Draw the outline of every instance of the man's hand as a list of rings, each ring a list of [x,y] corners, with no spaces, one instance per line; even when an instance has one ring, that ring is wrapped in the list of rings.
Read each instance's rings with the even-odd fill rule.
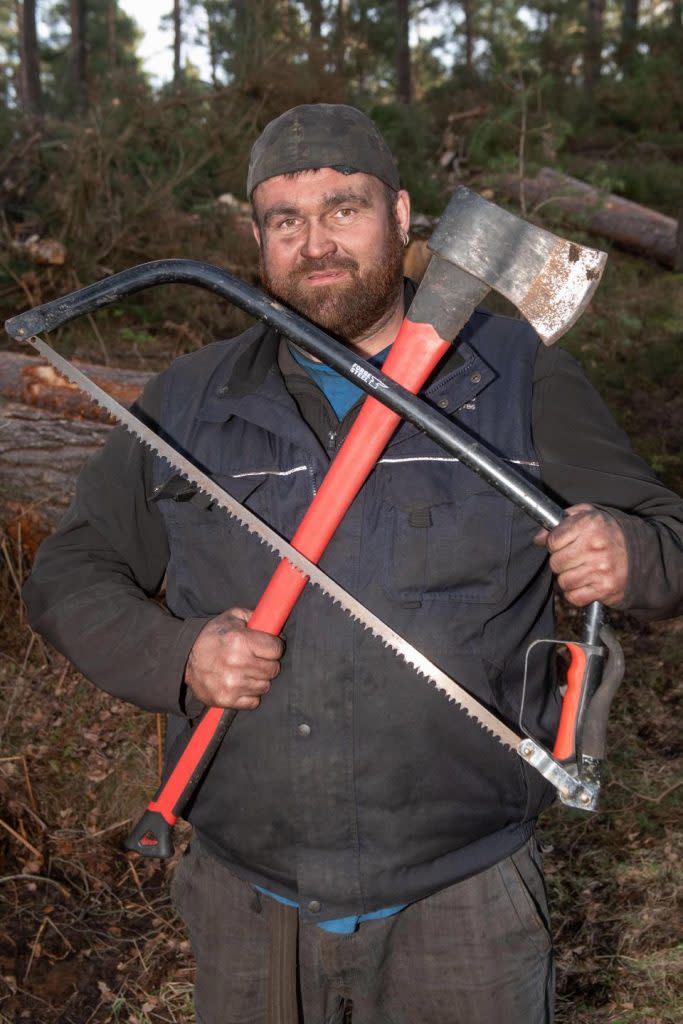
[[[284,652],[284,643],[280,638],[260,631],[246,629],[251,612],[247,609],[231,608],[211,620],[200,632],[191,650],[185,672],[185,682],[197,698],[206,706],[249,710],[258,707],[261,697],[270,690],[271,682],[280,672],[280,660]]]
[[[567,601],[578,607],[583,607],[594,601],[599,601],[609,606],[617,605],[624,597],[628,573],[628,558],[624,534],[617,522],[606,513],[588,504],[580,504],[566,509],[567,517],[551,531],[542,530],[534,537],[534,543],[547,548],[550,554],[549,564]]]

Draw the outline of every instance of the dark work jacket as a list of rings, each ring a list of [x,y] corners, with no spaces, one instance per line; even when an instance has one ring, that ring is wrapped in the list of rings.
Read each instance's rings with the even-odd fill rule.
[[[286,651],[280,676],[256,713],[239,714],[187,813],[205,847],[244,877],[301,902],[304,914],[321,921],[415,900],[493,864],[523,844],[551,792],[542,778],[315,590],[308,587],[285,626]],[[323,569],[486,705],[514,726],[519,712],[525,650],[533,639],[551,635],[551,578],[544,551],[531,543],[538,526],[412,425],[402,424],[321,558]],[[329,456],[302,418],[277,368],[277,336],[257,327],[236,342],[216,344],[176,361],[163,377],[162,431],[217,481],[286,538],[293,534],[329,467]],[[440,371],[425,396],[511,463],[535,478],[539,467],[531,436],[531,379],[539,339],[524,323],[477,312],[460,336],[459,358]],[[201,496],[175,501],[167,464],[158,459],[153,475],[169,540],[166,602],[180,619],[215,615],[231,606],[254,607],[277,563],[272,553]],[[549,743],[557,723],[558,699],[542,658],[535,659],[527,686],[525,724],[534,736]],[[177,717],[169,734],[189,734],[193,724]]]

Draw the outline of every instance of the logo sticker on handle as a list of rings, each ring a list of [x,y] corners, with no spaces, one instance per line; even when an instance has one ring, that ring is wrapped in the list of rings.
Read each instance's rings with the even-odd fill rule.
[[[366,383],[374,390],[383,389],[388,389],[388,385],[379,379],[375,377],[358,364],[354,363],[351,367],[351,373],[363,380]]]

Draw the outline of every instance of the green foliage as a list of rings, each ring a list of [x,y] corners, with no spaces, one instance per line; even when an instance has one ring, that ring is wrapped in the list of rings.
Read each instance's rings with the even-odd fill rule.
[[[178,256],[193,257],[222,265],[247,277],[254,273],[255,250],[248,223],[237,223],[231,207],[216,200],[228,191],[242,197],[249,147],[257,131],[255,121],[259,103],[247,104],[237,91],[227,89],[218,95],[205,90],[179,97],[151,97],[145,85],[132,81],[127,91],[92,109],[83,121],[50,122],[49,135],[33,141],[29,159],[19,159],[30,139],[23,137],[15,142],[17,173],[23,166],[26,176],[9,203],[14,223],[6,222],[0,260],[13,280],[29,280],[36,303],[126,267],[152,259]],[[167,337],[170,351],[196,346],[244,322],[243,314],[233,314],[211,298],[198,306],[195,291],[180,288],[147,293],[137,305],[129,304],[126,324],[103,325],[104,334],[116,337],[116,355],[144,355],[155,338]],[[32,235],[54,238],[63,243],[68,257],[63,267],[38,269],[15,251],[14,242]],[[17,285],[6,290],[6,314],[26,305],[26,290]],[[79,345],[93,331],[85,321],[68,332],[69,344]]]
[[[471,165],[491,171],[519,170],[520,148],[523,142],[525,173],[530,173],[541,165],[554,162],[576,130],[575,126],[555,109],[547,94],[553,89],[549,76],[539,78],[532,75],[518,74],[514,77],[500,74],[490,80],[484,94],[490,108],[487,117],[475,121],[468,134],[468,154]]]
[[[680,286],[681,276],[668,273],[635,257],[612,253],[603,280],[590,307],[563,342],[581,362],[636,448],[652,466],[666,484],[679,494],[683,488],[683,450],[680,443],[681,416],[683,412],[683,367],[680,346],[683,335],[683,292]]]
[[[136,79],[142,84],[144,81],[136,51],[141,36],[135,21],[116,6],[114,24],[110,28],[107,15],[110,0],[87,0],[85,32],[87,42],[88,88],[92,102],[115,96],[121,87]],[[70,48],[69,3],[62,0],[48,4],[42,12],[43,24],[48,30],[47,38],[41,41],[41,61],[44,71],[44,93],[47,112],[57,117],[68,117],[74,106]]]
[[[427,214],[438,214],[444,206],[445,180],[432,156],[438,147],[439,137],[438,130],[426,105],[416,105],[409,108],[395,104],[372,106],[367,112],[379,127],[396,158],[400,169],[402,186],[410,192],[415,209]]]
[[[356,103],[376,120],[394,151],[416,212],[437,215],[450,188],[461,180],[479,187],[498,171],[534,173],[541,165],[551,164],[608,189],[678,217],[683,136],[683,82],[665,8],[642,15],[637,50],[626,64],[619,51],[620,3],[607,0],[603,75],[593,97],[586,97],[582,77],[585,0],[544,0],[521,7],[510,0],[482,0],[474,6],[474,67],[465,68],[465,23],[462,5],[440,0],[413,3],[412,72],[415,100],[410,106],[395,102],[398,35],[395,0],[349,0],[345,5],[323,0],[319,53],[311,53],[311,2],[182,0],[184,38],[197,31],[212,57],[211,84],[186,67],[179,87],[170,83],[154,91],[138,65],[136,24],[118,9],[112,33],[110,0],[89,0],[87,27],[90,109],[84,117],[74,114],[70,74],[68,3],[64,0],[40,3],[43,86],[46,115],[39,132],[23,118],[16,99],[17,63],[15,4],[0,0],[0,83],[7,101],[0,109],[0,195],[6,218],[0,229],[0,289],[8,314],[30,301],[44,301],[79,284],[143,260],[175,255],[194,256],[225,265],[246,277],[256,272],[247,214],[216,202],[226,192],[242,199],[249,147],[263,126],[289,106],[316,101]],[[125,323],[104,312],[122,354],[152,352],[162,331],[172,334],[172,348],[200,344],[221,328],[217,305],[163,294],[129,305]],[[15,243],[35,234],[63,242],[68,257],[63,267],[38,268]],[[624,346],[638,332],[624,321]],[[79,324],[69,338],[87,330]]]
[[[630,70],[627,76],[619,77],[605,77],[601,83],[592,108],[592,120],[595,125],[611,125],[644,138],[652,138],[676,126],[680,129],[680,112],[683,107],[683,77],[681,73],[680,54],[666,52],[644,55]]]

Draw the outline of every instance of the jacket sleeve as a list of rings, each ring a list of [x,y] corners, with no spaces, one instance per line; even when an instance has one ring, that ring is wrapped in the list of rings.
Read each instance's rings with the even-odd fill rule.
[[[152,492],[152,459],[147,449],[121,426],[113,430],[103,449],[90,459],[79,476],[75,496],[56,532],[42,544],[23,592],[30,624],[82,671],[92,682],[113,695],[151,711],[185,714],[185,695],[183,676],[188,654],[206,618],[182,620],[173,616],[158,599],[169,555],[166,533],[158,507],[148,499]],[[132,411],[151,422],[157,421],[161,390],[160,378],[153,379]]]
[[[542,479],[547,489],[565,506],[585,502],[600,506],[617,520],[625,535],[630,564],[626,593],[618,608],[646,619],[668,618],[683,613],[683,500],[659,481],[650,468],[633,450],[625,434],[616,424],[607,408],[574,359],[565,350],[540,348],[536,362],[533,401],[533,425],[535,445],[540,458]]]

